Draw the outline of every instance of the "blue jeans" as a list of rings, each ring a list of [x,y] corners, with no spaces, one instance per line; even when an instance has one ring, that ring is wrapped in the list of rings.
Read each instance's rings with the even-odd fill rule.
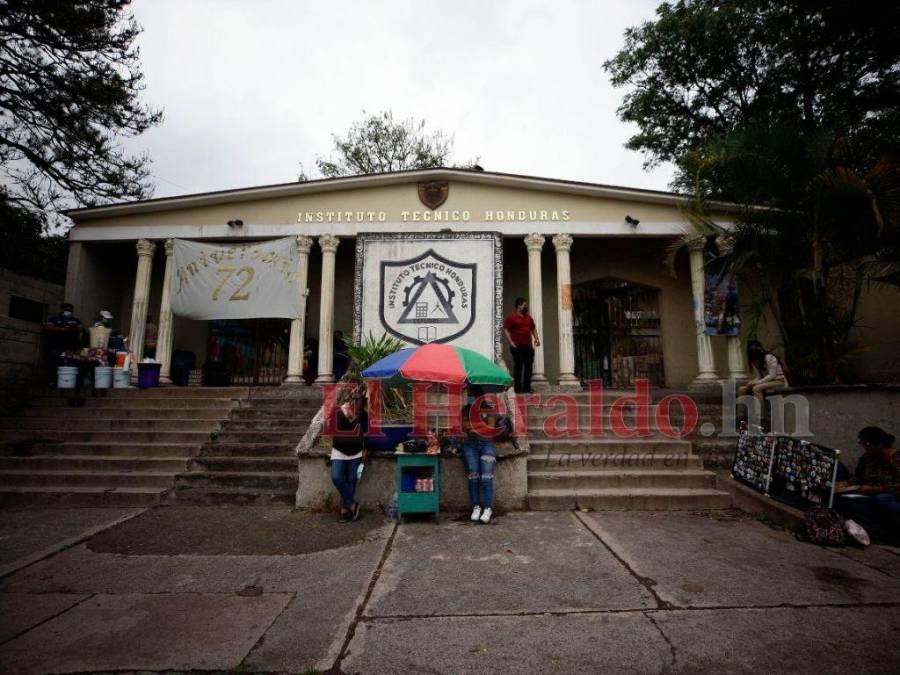
[[[481,505],[485,508],[492,508],[494,499],[494,488],[493,479],[496,460],[496,448],[492,441],[479,439],[467,438],[462,443],[462,456],[468,475],[468,488],[471,503],[473,507]],[[483,491],[483,501],[481,498]]]
[[[355,501],[355,492],[357,481],[357,476],[358,468],[362,460],[359,458],[349,460],[331,459],[331,478],[340,495],[342,509],[348,509],[354,505]]]

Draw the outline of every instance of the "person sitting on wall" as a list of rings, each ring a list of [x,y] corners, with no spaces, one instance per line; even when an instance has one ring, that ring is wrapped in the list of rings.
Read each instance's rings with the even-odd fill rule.
[[[748,361],[758,376],[750,380],[738,388],[738,396],[751,393],[759,403],[759,411],[765,416],[764,397],[766,393],[786,387],[787,381],[783,365],[776,355],[765,349],[759,341],[751,340],[747,346],[747,353]]]
[[[360,506],[354,496],[365,454],[365,435],[368,429],[368,419],[365,397],[358,397],[341,405],[336,412],[336,430],[345,433],[334,435],[330,460],[332,481],[339,493],[341,504],[340,522],[358,521],[360,514]],[[346,434],[355,430],[352,435]]]
[[[491,413],[474,413],[481,416],[482,428],[474,429],[471,418],[472,406],[467,404],[462,410],[462,430],[464,435],[462,439],[461,454],[467,473],[469,494],[472,510],[470,521],[488,524],[491,519],[494,500],[494,471],[496,463],[496,448],[492,432],[496,424],[496,416]]]
[[[893,448],[895,437],[877,426],[870,426],[862,429],[857,436],[864,452],[859,460],[854,474],[836,483],[834,507],[845,519],[855,521],[861,525],[872,535],[885,541],[894,542],[900,540],[900,465],[900,453]]]
[[[74,305],[65,301],[61,306],[59,314],[49,317],[44,327],[47,337],[46,344],[47,348],[48,380],[50,384],[54,384],[61,354],[66,351],[79,349],[82,341],[83,327],[81,320],[74,316]]]

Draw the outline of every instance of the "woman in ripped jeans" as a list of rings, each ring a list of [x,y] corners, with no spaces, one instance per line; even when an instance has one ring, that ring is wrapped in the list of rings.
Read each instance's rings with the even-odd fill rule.
[[[472,426],[470,416],[472,406],[465,406],[462,412],[463,435],[461,453],[467,471],[468,487],[472,510],[470,520],[487,524],[491,520],[494,497],[494,487],[493,480],[496,461],[496,448],[490,432],[486,435],[479,434]],[[482,415],[483,424],[489,429],[493,429],[496,421],[492,414]]]

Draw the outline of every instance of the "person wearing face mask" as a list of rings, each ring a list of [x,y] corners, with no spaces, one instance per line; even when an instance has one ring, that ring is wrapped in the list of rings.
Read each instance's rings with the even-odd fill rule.
[[[535,348],[540,346],[540,340],[534,320],[530,315],[527,300],[520,296],[515,302],[515,311],[505,318],[503,329],[513,357],[513,368],[514,388],[517,393],[526,393],[531,392],[531,379]]]
[[[48,357],[48,380],[52,385],[56,380],[56,368],[59,364],[61,354],[66,351],[80,349],[83,331],[82,321],[74,316],[74,306],[70,303],[62,303],[59,314],[49,317],[44,327],[46,335],[46,342]]]

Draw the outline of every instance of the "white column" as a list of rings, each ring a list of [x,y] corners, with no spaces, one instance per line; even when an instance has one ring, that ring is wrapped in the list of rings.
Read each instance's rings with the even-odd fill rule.
[[[532,384],[534,389],[541,389],[546,387],[548,383],[545,374],[543,343],[545,337],[542,318],[542,287],[541,252],[546,240],[545,236],[537,233],[533,233],[523,237],[528,252],[529,304],[531,314],[541,341],[541,345],[535,348],[532,376]]]
[[[557,283],[559,350],[559,386],[566,388],[581,388],[580,380],[574,375],[574,349],[570,255],[573,239],[569,234],[561,233],[553,236],[552,241],[556,251],[557,263]]]
[[[703,250],[705,243],[705,238],[701,237],[691,241],[688,246],[689,250],[692,297],[697,348],[698,374],[691,385],[695,387],[708,387],[718,383],[714,360],[711,337],[705,334],[705,320],[704,316],[705,294],[705,280]]]
[[[283,381],[287,384],[300,384],[304,383],[302,375],[304,344],[306,300],[308,291],[307,287],[308,279],[308,264],[309,254],[313,241],[309,236],[301,235],[296,238],[299,254],[297,271],[299,282],[299,291],[301,295],[301,303],[302,311],[300,317],[292,321],[291,325],[287,375]]]
[[[143,357],[144,339],[153,257],[156,247],[154,243],[145,239],[139,239],[136,244],[138,258],[129,339],[129,349],[132,353],[132,377],[136,379],[138,371],[137,364]]]
[[[737,336],[726,336],[728,363],[728,377],[733,380],[740,381],[748,379],[746,372],[745,355],[741,338],[738,334]]]
[[[333,323],[335,272],[335,258],[339,240],[336,236],[325,234],[317,239],[322,252],[321,286],[320,295],[319,344],[318,369],[318,376],[314,383],[318,384],[325,384],[334,382],[333,367]]]
[[[172,239],[167,239],[164,246],[166,256],[163,287],[159,313],[159,318],[157,348],[157,360],[161,362],[160,379],[161,384],[172,384],[171,375],[171,365],[174,325],[174,319],[171,307],[171,287],[174,262],[173,253],[174,243]]]

